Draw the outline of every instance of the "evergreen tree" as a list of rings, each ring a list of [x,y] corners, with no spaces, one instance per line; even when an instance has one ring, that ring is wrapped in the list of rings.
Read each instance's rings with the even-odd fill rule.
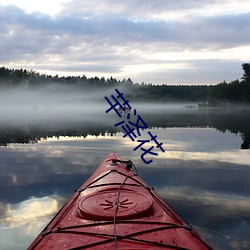
[[[241,65],[243,66],[242,67],[244,72],[243,77],[242,76],[243,81],[248,82],[250,82],[250,64],[249,63],[245,63]]]

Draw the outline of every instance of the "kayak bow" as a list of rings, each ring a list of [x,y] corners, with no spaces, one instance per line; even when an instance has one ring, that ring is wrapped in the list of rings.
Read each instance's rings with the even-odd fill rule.
[[[77,190],[71,198],[37,237],[28,249],[101,249],[149,249],[212,249],[189,224],[174,211],[172,207],[168,204],[132,170],[133,164],[131,161],[125,161],[119,156],[112,151],[99,166],[89,179]]]

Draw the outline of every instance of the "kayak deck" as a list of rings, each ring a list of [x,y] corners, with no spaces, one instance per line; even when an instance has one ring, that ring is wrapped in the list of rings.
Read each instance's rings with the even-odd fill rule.
[[[110,153],[93,174],[75,193],[72,197],[38,236],[28,249],[131,249],[213,249],[203,241],[197,232],[186,222],[150,187],[134,172],[131,170],[132,164],[130,161],[125,161],[115,153]]]

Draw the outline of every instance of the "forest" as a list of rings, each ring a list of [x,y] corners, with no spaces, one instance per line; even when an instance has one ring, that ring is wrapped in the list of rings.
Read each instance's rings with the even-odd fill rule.
[[[232,80],[231,82],[224,81],[215,85],[169,85],[165,84],[159,85],[154,85],[151,83],[134,83],[130,78],[121,80],[118,80],[112,77],[106,79],[103,77],[92,77],[88,78],[84,75],[80,76],[64,76],[60,77],[57,75],[54,76],[45,74],[41,74],[33,70],[19,69],[11,69],[3,67],[0,67],[0,88],[11,88],[18,87],[30,89],[30,88],[34,89],[53,84],[61,84],[69,86],[73,88],[79,88],[80,91],[86,92],[92,90],[96,90],[101,91],[105,89],[113,88],[113,89],[122,87],[128,99],[134,102],[144,101],[161,102],[161,103],[182,101],[185,102],[196,102],[200,103],[200,106],[217,106],[239,104],[250,104],[250,63],[242,63],[243,74],[241,79]]]

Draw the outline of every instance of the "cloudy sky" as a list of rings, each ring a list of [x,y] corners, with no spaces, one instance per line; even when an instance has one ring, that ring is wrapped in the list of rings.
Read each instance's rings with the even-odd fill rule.
[[[121,80],[129,77],[135,82],[146,82],[156,84],[215,84],[224,80],[229,81],[241,78],[243,73],[241,65],[245,62],[250,62],[250,0],[244,0],[137,0],[48,0],[39,1],[29,0],[0,0],[0,67],[31,69],[41,73],[64,75],[80,75],[106,77],[112,76]]]

